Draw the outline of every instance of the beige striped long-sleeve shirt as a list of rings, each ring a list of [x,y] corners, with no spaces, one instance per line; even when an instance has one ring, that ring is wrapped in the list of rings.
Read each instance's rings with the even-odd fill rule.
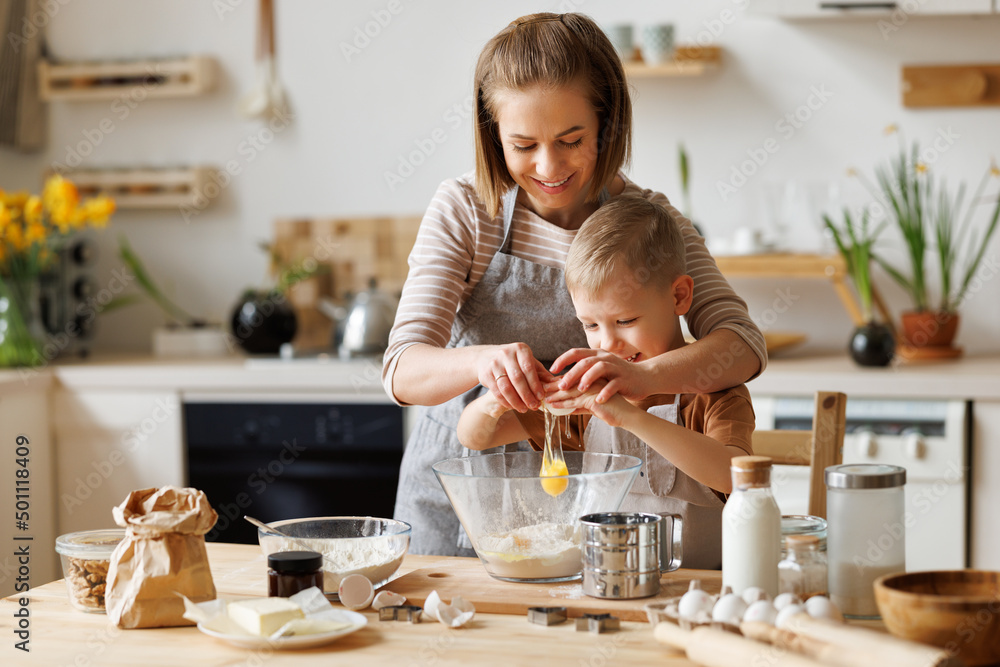
[[[455,314],[475,288],[503,241],[503,215],[490,216],[475,194],[474,174],[470,172],[458,178],[443,181],[429,204],[408,260],[409,270],[384,358],[382,380],[387,393],[396,400],[392,388],[392,380],[401,352],[419,342],[443,348],[448,343]],[[686,242],[687,272],[693,278],[695,287],[692,307],[685,317],[690,331],[698,339],[717,329],[729,329],[741,336],[759,357],[763,371],[767,357],[763,335],[749,316],[745,302],[739,298],[719,271],[704,242],[689,220],[672,206],[664,194],[641,188],[623,176],[626,185],[621,195],[640,196],[666,207],[679,223]],[[519,204],[515,208],[512,223],[511,255],[544,265],[561,268],[577,230],[566,230],[548,222]]]

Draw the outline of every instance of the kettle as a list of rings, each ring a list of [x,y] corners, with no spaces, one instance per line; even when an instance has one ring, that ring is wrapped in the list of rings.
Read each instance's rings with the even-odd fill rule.
[[[381,356],[388,345],[389,334],[394,322],[397,305],[396,299],[391,295],[377,288],[376,278],[370,278],[368,289],[355,295],[346,309],[327,299],[319,299],[319,309],[336,323],[331,344],[341,358]]]

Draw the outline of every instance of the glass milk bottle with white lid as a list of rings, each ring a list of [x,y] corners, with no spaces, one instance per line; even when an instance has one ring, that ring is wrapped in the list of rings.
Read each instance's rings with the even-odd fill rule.
[[[744,456],[731,459],[733,490],[722,512],[722,586],[730,586],[735,594],[741,594],[747,587],[759,587],[766,591],[772,598],[778,594],[779,586],[778,566],[781,549],[781,515],[771,491],[770,480],[772,458],[760,456]]]
[[[904,499],[905,469],[899,466],[876,464],[854,464],[827,467],[824,475],[827,488],[827,518],[828,522],[827,553],[830,598],[848,617],[873,618],[879,615],[874,593],[874,580],[886,574],[905,571],[905,532]]]

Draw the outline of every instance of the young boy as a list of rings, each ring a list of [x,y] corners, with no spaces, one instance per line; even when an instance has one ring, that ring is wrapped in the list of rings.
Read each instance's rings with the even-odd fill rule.
[[[751,453],[751,437],[755,420],[748,391],[744,385],[711,394],[655,395],[633,403],[617,394],[603,404],[594,400],[601,386],[591,386],[585,394],[558,391],[554,382],[547,400],[557,407],[573,407],[597,417],[578,427],[564,447],[633,455],[643,460],[641,471],[620,510],[680,514],[683,518],[683,567],[715,570],[721,566],[721,511],[731,487],[730,458]],[[685,243],[675,222],[665,208],[638,197],[618,197],[608,202],[584,222],[571,245],[566,263],[565,280],[590,347],[635,364],[686,346],[678,319],[689,310],[693,294],[693,279],[685,273]],[[479,450],[528,439],[537,450],[544,441],[544,415],[540,412],[520,413],[503,408],[489,392],[466,406],[458,425],[458,437],[465,447]]]

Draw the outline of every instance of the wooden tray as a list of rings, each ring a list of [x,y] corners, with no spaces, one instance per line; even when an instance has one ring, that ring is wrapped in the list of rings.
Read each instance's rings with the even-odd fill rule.
[[[686,593],[691,579],[700,579],[704,590],[716,594],[721,588],[721,571],[682,570],[662,575],[660,593],[654,597],[625,600],[607,600],[594,598],[584,595],[580,581],[550,584],[511,583],[495,579],[488,574],[477,558],[450,560],[442,566],[418,569],[390,582],[385,589],[407,596],[407,604],[423,605],[430,592],[436,590],[442,599],[448,601],[457,595],[473,603],[478,612],[517,615],[526,615],[529,607],[566,606],[570,618],[579,617],[586,613],[610,613],[621,620],[643,622],[647,620],[646,603],[663,601]]]

